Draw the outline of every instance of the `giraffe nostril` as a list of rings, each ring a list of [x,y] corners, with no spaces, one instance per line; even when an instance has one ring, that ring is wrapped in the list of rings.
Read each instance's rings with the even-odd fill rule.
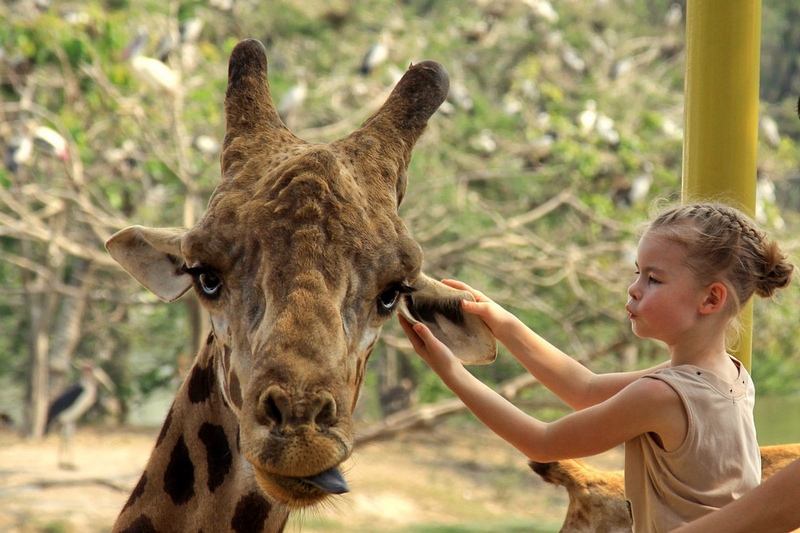
[[[312,421],[322,427],[328,427],[335,424],[337,409],[335,400],[331,394],[327,392],[323,392],[319,394],[315,403],[315,407],[311,413]]]
[[[288,398],[285,393],[280,387],[273,385],[263,392],[260,400],[260,412],[263,417],[262,424],[279,426],[283,424],[287,414],[289,414],[288,409],[290,408]]]
[[[310,424],[320,427],[330,427],[336,424],[337,412],[336,400],[327,390],[317,393],[293,394],[298,400],[293,404],[285,390],[278,385],[269,386],[260,396],[259,421],[263,425],[275,428],[297,425]]]
[[[278,425],[282,424],[283,417],[277,403],[272,396],[268,396],[266,400],[265,410],[268,417],[272,420]]]

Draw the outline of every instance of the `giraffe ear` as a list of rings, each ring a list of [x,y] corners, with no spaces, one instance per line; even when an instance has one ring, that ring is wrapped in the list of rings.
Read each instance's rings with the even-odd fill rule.
[[[412,323],[424,323],[431,331],[435,337],[449,347],[462,363],[474,365],[489,364],[495,360],[497,353],[496,339],[486,324],[478,317],[462,310],[461,301],[465,299],[474,300],[470,293],[452,288],[421,274],[413,285],[414,291],[404,296],[399,307],[399,312]]]
[[[118,232],[108,239],[105,245],[110,255],[125,270],[145,287],[165,302],[172,302],[184,294],[192,285],[192,277],[184,271],[184,261],[181,251],[181,241],[185,232],[184,228],[157,229],[138,226],[132,226]]]

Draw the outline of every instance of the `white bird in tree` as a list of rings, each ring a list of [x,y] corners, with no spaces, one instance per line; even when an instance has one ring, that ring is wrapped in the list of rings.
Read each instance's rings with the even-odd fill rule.
[[[306,99],[308,92],[305,69],[299,67],[298,72],[298,82],[287,91],[281,99],[278,105],[278,112],[281,119],[290,129],[294,129],[296,112],[301,109]]]
[[[49,432],[56,423],[61,426],[61,436],[59,450],[59,467],[67,469],[74,468],[71,445],[71,441],[77,422],[94,404],[97,398],[97,389],[98,381],[102,382],[109,390],[113,390],[114,385],[102,369],[96,368],[89,362],[85,362],[81,367],[81,376],[79,381],[66,389],[51,401],[48,411],[45,434]]]
[[[763,114],[760,118],[759,123],[760,129],[764,139],[771,147],[776,148],[780,145],[781,136],[780,135],[778,126],[775,120],[771,117]]]
[[[755,217],[758,222],[762,224],[768,224],[777,229],[783,229],[785,226],[785,222],[781,216],[776,204],[777,198],[777,191],[774,182],[764,173],[759,170],[757,174],[756,187],[756,194]]]
[[[359,70],[362,75],[367,76],[371,74],[376,68],[387,60],[389,55],[388,39],[389,41],[388,33],[383,32],[379,40],[370,46],[363,59]]]
[[[578,119],[581,134],[585,136],[589,134],[594,128],[598,117],[596,103],[594,100],[588,100],[585,104],[584,110],[579,114]]]
[[[128,60],[135,75],[139,80],[160,93],[172,95],[176,93],[180,86],[180,77],[174,70],[160,60],[142,55],[148,40],[148,35],[145,29],[140,29],[136,36],[129,44],[123,53],[123,58]]]
[[[578,123],[581,135],[585,137],[594,131],[602,140],[612,147],[616,147],[620,141],[619,133],[617,131],[613,119],[597,111],[597,103],[593,100],[588,100],[585,104],[585,108],[578,116]]]
[[[586,69],[586,63],[575,48],[567,44],[562,51],[562,60],[570,69],[578,73],[583,73]]]
[[[620,137],[618,132],[616,129],[613,119],[603,114],[599,114],[596,120],[595,129],[599,137],[609,145],[609,146],[614,147],[618,146],[620,142]]]
[[[533,16],[550,24],[556,24],[559,20],[559,15],[548,0],[523,0],[523,4],[527,5],[530,9]]]
[[[681,5],[676,2],[671,5],[666,14],[664,20],[667,28],[671,30],[674,29],[682,22],[683,16]]]
[[[20,133],[13,137],[7,146],[5,163],[8,170],[13,173],[17,172],[20,166],[29,164],[32,159],[35,147],[63,161],[68,161],[70,157],[68,144],[65,138],[52,128],[38,124],[35,120],[30,120],[25,125]]]
[[[37,145],[44,148],[57,158],[63,161],[69,160],[69,151],[66,139],[56,131],[46,126],[39,125],[34,128],[33,137]]]
[[[646,200],[653,182],[653,173],[654,165],[648,161],[643,164],[643,172],[636,177],[631,183],[631,187],[628,193],[628,200],[631,205],[643,202]]]
[[[6,158],[5,162],[7,170],[12,173],[16,173],[21,165],[25,165],[29,163],[32,156],[34,143],[32,137],[28,135],[17,135],[11,139],[7,146],[6,151]]]
[[[447,100],[464,111],[471,113],[474,109],[474,102],[467,88],[463,83],[457,82],[452,82],[448,93]]]

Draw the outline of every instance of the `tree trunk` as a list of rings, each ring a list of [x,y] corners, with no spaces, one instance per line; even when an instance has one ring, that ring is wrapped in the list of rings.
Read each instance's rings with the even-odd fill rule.
[[[88,297],[93,284],[95,266],[88,261],[81,259],[76,259],[67,284],[75,291],[62,296],[51,334],[52,341],[49,347],[50,383],[50,389],[56,394],[66,387],[73,355],[81,339],[85,314],[88,303]]]
[[[52,289],[52,278],[45,280],[37,276],[30,280],[26,280],[26,298],[30,324],[29,351],[30,380],[28,384],[26,403],[25,422],[23,426],[23,432],[27,437],[40,438],[44,433],[49,400],[49,370],[48,357],[50,342],[49,329],[57,302],[57,295]],[[26,243],[25,248],[29,248]]]
[[[26,420],[24,427],[24,433],[28,436],[35,438],[43,437],[46,422],[49,398],[48,365],[47,356],[49,349],[49,340],[46,324],[51,313],[53,294],[44,297],[45,302],[37,302],[37,298],[29,296],[28,306],[31,325],[31,336],[29,344],[30,380],[28,386]]]
[[[55,243],[63,234],[66,221],[62,215],[53,217],[51,241],[46,244],[43,263],[49,267],[46,274],[25,274],[26,296],[31,326],[29,344],[30,381],[28,385],[26,417],[22,432],[29,437],[40,438],[44,435],[49,401],[49,370],[50,332],[59,299],[57,288],[58,281],[62,278],[62,273],[65,257],[63,252]],[[32,258],[37,254],[36,246],[24,241],[22,247],[25,257]]]

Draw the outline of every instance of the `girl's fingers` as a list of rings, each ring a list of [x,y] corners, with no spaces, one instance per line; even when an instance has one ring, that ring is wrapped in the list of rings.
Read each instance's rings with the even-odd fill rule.
[[[408,337],[416,351],[418,345],[424,344],[414,329],[412,324],[402,315],[398,314],[398,320],[407,337]]]
[[[449,286],[449,287],[461,290],[472,290],[469,286],[462,282],[457,280],[449,279],[443,279],[441,282],[445,285]]]
[[[443,279],[442,283],[452,288],[466,291],[471,293],[475,299],[475,301],[482,302],[487,302],[491,300],[484,295],[484,294],[468,285],[467,284],[457,280],[447,279]]]
[[[488,315],[489,309],[489,302],[477,301],[462,300],[461,304],[463,309],[468,312],[472,314],[477,315],[481,317]]]
[[[409,331],[413,331],[412,326],[412,325],[403,315],[398,313],[397,316],[399,322],[402,328],[408,335]]]
[[[413,324],[413,330],[425,344],[426,346],[434,342],[438,342],[438,340],[426,325],[421,323]]]
[[[429,341],[433,336],[429,329],[425,325],[421,323],[412,324],[408,323],[414,336],[422,347],[427,347]]]
[[[428,328],[423,324],[412,324],[401,315],[397,315],[402,328],[411,342],[413,348],[417,354],[425,360],[430,354],[428,347],[428,343],[431,342],[430,339],[436,340],[435,338]]]

